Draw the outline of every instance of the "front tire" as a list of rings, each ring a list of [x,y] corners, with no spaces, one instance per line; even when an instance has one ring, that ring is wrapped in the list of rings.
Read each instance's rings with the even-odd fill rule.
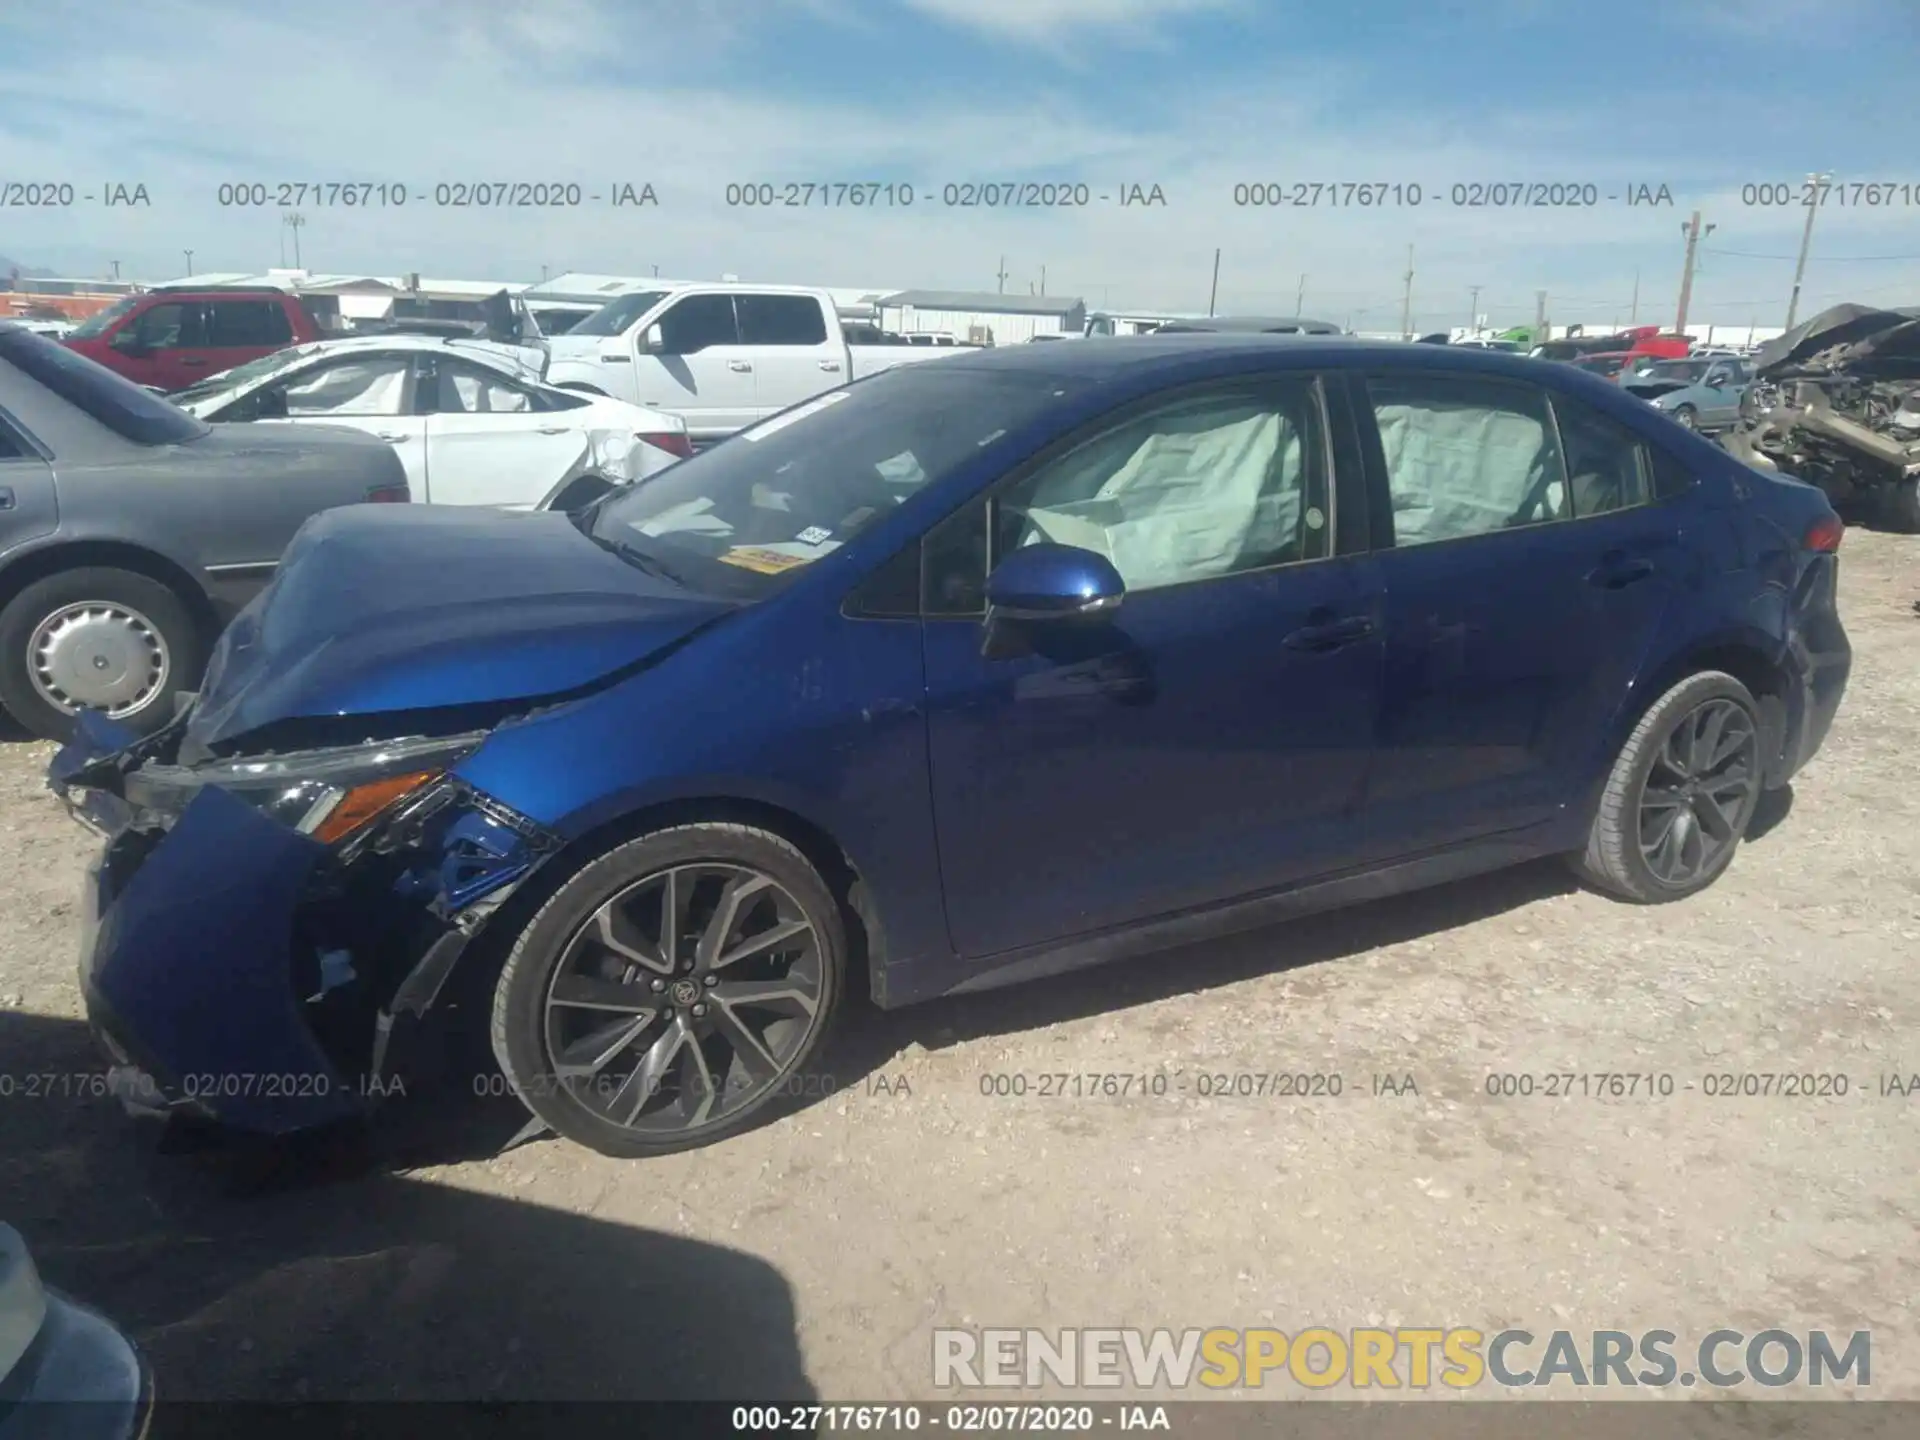
[[[1706,671],[1685,678],[1656,700],[1632,731],[1611,769],[1584,851],[1573,859],[1575,870],[1594,886],[1636,903],[1655,904],[1684,899],[1707,888],[1729,867],[1761,794],[1761,728],[1754,697],[1738,679],[1722,672]]]
[[[847,943],[839,909],[820,875],[793,844],[767,831],[735,824],[703,823],[665,829],[621,845],[582,868],[534,916],[513,947],[496,986],[492,1022],[494,1056],[522,1102],[555,1132],[606,1155],[634,1159],[709,1145],[745,1129],[783,1097],[804,1091],[803,1071],[827,1032],[845,986]]]
[[[149,733],[173,718],[175,696],[196,684],[206,659],[206,637],[182,599],[169,587],[145,575],[110,567],[81,567],[49,575],[24,587],[0,612],[0,703],[21,724],[41,738],[64,741],[71,735],[79,708],[97,709],[139,734]]]
[[[1882,520],[1886,528],[1900,534],[1920,534],[1920,477],[1911,476],[1902,479],[1884,493],[1882,504]]]
[[[1673,419],[1684,428],[1697,431],[1699,427],[1698,414],[1694,407],[1687,405],[1680,405],[1670,412]]]

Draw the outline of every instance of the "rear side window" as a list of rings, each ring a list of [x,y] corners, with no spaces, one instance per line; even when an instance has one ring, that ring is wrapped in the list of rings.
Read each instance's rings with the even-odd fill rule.
[[[1544,394],[1532,386],[1468,376],[1415,374],[1368,378],[1366,388],[1382,445],[1389,484],[1395,545],[1400,547],[1470,537],[1510,528],[1571,518],[1564,472]]]
[[[1627,428],[1575,400],[1556,394],[1552,401],[1564,458],[1572,517],[1576,519],[1645,505],[1651,501],[1650,460],[1641,439]]]
[[[663,353],[674,355],[692,354],[713,346],[739,344],[733,297],[726,295],[696,295],[683,299],[664,312],[658,320],[663,336]]]
[[[293,338],[290,323],[283,308],[274,302],[251,300],[220,300],[207,304],[206,344],[211,347],[253,347],[288,343]]]
[[[99,364],[46,337],[22,330],[0,330],[0,362],[10,363],[52,393],[127,440],[146,445],[178,444],[194,440],[210,432],[206,423]]]
[[[462,365],[442,359],[436,362],[434,411],[441,414],[526,413],[537,409],[530,394],[502,377],[473,366]]]
[[[741,342],[750,345],[819,346],[828,340],[825,318],[819,301],[809,297],[776,295],[738,295],[735,299]]]

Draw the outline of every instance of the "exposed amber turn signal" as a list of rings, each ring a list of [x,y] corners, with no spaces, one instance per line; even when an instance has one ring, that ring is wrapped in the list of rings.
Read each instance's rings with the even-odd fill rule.
[[[312,837],[324,843],[334,843],[376,817],[402,798],[438,776],[442,771],[428,770],[385,777],[356,786],[347,792],[312,832]]]

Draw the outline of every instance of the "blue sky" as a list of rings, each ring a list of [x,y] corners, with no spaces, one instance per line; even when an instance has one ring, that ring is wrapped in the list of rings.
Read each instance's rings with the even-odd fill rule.
[[[1555,320],[1626,321],[1638,275],[1641,320],[1672,318],[1688,211],[1712,221],[1695,287],[1694,320],[1779,324],[1805,210],[1745,203],[1744,185],[1800,182],[1811,169],[1892,187],[1877,207],[1830,203],[1819,211],[1804,303],[1920,301],[1920,162],[1913,161],[1920,8],[1913,0],[1377,0],[545,0],[332,0],[322,8],[211,0],[64,0],[0,17],[0,181],[144,184],[150,207],[0,208],[0,254],[67,272],[165,277],[197,271],[276,265],[287,233],[274,210],[221,207],[223,181],[398,181],[413,196],[403,208],[302,207],[301,257],[313,269],[525,280],[566,269],[878,286],[994,289],[1003,256],[1009,288],[1081,295],[1094,305],[1204,309],[1217,246],[1221,310],[1292,310],[1304,284],[1305,311],[1371,328],[1397,328],[1408,244],[1414,246],[1413,314],[1422,328],[1466,321],[1472,287],[1496,324],[1530,320],[1541,288]],[[492,179],[580,182],[586,195],[621,180],[652,183],[658,206],[456,210],[431,203],[437,184]],[[1084,181],[1094,195],[1159,184],[1165,206],[955,210],[934,202],[948,181]],[[913,208],[750,210],[726,205],[728,182],[891,181],[916,187]],[[1601,196],[1667,185],[1672,206],[1502,209],[1452,206],[1452,185],[1510,180],[1592,184]],[[1233,204],[1236,183],[1318,181],[1420,184],[1421,205],[1256,209]]]

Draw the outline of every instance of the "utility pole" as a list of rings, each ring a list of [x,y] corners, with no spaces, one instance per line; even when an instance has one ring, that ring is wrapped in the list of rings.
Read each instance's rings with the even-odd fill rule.
[[[1216,248],[1213,265],[1212,285],[1211,283],[1208,312],[1209,318],[1215,314],[1215,310],[1221,253],[1220,249]]]
[[[1469,329],[1470,333],[1477,333],[1479,325],[1478,314],[1478,295],[1483,287],[1479,285],[1468,286],[1470,293],[1470,300]]]
[[[1711,222],[1702,228],[1700,211],[1692,211],[1691,220],[1683,225],[1687,240],[1674,334],[1685,335],[1687,318],[1699,242],[1704,234],[1710,234],[1715,227]]]
[[[657,278],[659,268],[657,264],[653,264],[651,268],[653,277]]]
[[[1544,288],[1536,291],[1536,312],[1534,326],[1534,345],[1542,344],[1551,338],[1547,323],[1547,292]]]
[[[186,267],[185,274],[190,277],[194,273],[193,266],[193,252],[190,248],[183,251],[186,263]]]
[[[296,270],[302,268],[299,239],[299,230],[306,222],[304,215],[297,211],[289,211],[284,213],[284,223],[292,231],[294,251],[294,266]]]
[[[1303,273],[1300,277],[1297,293],[1295,317],[1304,316],[1304,292],[1307,276]]]
[[[1041,271],[1039,287],[1039,295],[1046,296],[1047,268],[1044,264],[1041,267]]]
[[[1826,184],[1831,177],[1823,173],[1809,176],[1812,185],[1805,226],[1796,264],[1789,306],[1785,324],[1787,329],[1792,329],[1795,323],[1804,274],[1809,252],[1814,220],[1819,203],[1824,198]]]
[[[110,263],[112,268],[112,278],[117,281],[120,277],[120,261],[113,259]]]
[[[1640,270],[1636,267],[1634,278],[1633,290],[1630,314],[1630,325],[1637,325],[1638,297],[1640,282]]]
[[[1005,258],[1003,254],[999,261],[999,268],[997,273],[998,287],[998,293],[1005,294],[1005,281],[1007,277],[1007,272],[1005,268]]]
[[[1405,339],[1412,340],[1411,299],[1411,291],[1414,274],[1413,262],[1414,248],[1410,243],[1408,249],[1407,269],[1404,276],[1403,306],[1402,315],[1402,334]]]
[[[545,283],[549,277],[549,266],[543,263],[541,267],[542,275],[542,283]]]

